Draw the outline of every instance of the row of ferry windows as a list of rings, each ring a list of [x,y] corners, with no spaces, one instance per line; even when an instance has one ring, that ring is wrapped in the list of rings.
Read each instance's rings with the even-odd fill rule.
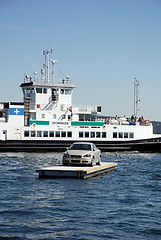
[[[113,132],[113,138],[134,138],[134,133],[132,132]]]
[[[35,89],[36,89],[36,92],[36,93],[47,94],[47,88],[37,88],[33,89],[35,88],[25,88],[24,91],[25,94],[28,94],[35,93]],[[71,91],[73,90],[69,89],[61,89],[60,92],[62,94],[71,94]],[[53,92],[55,90],[55,92],[58,92],[58,89],[54,89],[53,88]]]
[[[70,131],[66,131],[68,132],[64,131],[36,131],[32,130],[34,131],[24,131],[24,137],[72,137],[72,132]],[[85,137],[86,138],[92,137],[90,138],[106,138],[106,132],[79,132],[79,137],[81,138]]]
[[[95,138],[99,138],[103,137],[101,138],[106,138],[107,133],[105,132],[79,132],[79,137],[82,138],[80,137],[84,138],[83,137],[87,138],[85,137],[89,138],[87,137]],[[132,132],[113,132],[113,138],[134,138],[134,133]]]
[[[72,137],[72,132],[70,131],[37,131],[24,131],[24,136],[27,137]],[[85,132],[81,131],[80,133],[79,131],[79,138],[105,138],[107,137],[107,133],[105,132]],[[113,132],[113,138],[134,138],[134,133],[130,132],[131,133],[125,132]]]
[[[64,131],[54,131],[56,132],[52,131],[24,131],[24,136],[27,137],[72,137],[72,132],[70,131],[66,131],[68,132]]]

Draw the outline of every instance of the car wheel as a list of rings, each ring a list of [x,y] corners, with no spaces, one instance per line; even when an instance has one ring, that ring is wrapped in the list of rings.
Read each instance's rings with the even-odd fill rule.
[[[95,164],[97,165],[101,165],[101,155],[97,163]]]
[[[97,165],[101,165],[100,159],[96,164]]]
[[[94,165],[94,157],[93,157],[90,164],[88,165],[91,167],[95,166]]]

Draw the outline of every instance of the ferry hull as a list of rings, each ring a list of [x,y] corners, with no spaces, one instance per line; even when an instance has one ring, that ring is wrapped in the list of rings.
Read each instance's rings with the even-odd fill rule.
[[[53,140],[44,140],[39,141],[33,140],[9,140],[5,141],[0,141],[0,152],[62,152],[66,150],[66,148],[70,146],[75,141]],[[130,142],[124,141],[119,142],[117,141],[114,142],[110,141],[91,141],[103,152],[108,152],[125,151],[129,151],[150,152],[161,152],[161,138],[153,138],[151,139],[142,140],[128,141]]]

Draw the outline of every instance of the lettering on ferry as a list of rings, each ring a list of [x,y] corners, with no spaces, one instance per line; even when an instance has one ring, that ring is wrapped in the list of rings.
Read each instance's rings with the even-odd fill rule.
[[[69,123],[67,122],[59,122],[55,121],[57,122],[52,122],[53,126],[54,124],[61,125],[59,124],[64,125],[69,125]]]

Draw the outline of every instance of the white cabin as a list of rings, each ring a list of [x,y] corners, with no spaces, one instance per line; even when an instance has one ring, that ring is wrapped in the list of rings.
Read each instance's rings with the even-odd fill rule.
[[[71,116],[72,96],[72,92],[75,87],[73,84],[65,83],[46,83],[36,82],[32,82],[30,83],[25,83],[21,84],[21,85],[23,92],[24,98],[24,102],[28,102],[26,109],[25,107],[26,112],[28,107],[29,107],[30,115],[30,120],[36,120],[41,121],[47,119],[50,121],[54,120],[58,121],[63,120],[70,120]]]

